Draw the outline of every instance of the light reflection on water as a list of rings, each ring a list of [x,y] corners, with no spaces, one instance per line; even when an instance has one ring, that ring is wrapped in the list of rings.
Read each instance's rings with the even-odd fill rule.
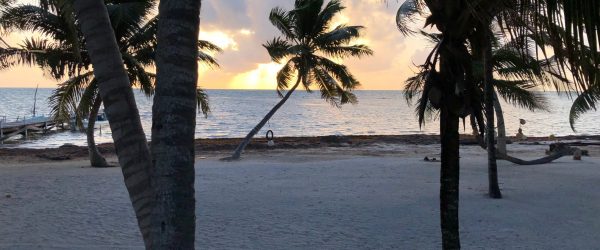
[[[275,115],[258,136],[263,136],[264,130],[271,129],[275,132],[275,136],[365,135],[428,134],[438,134],[438,126],[436,121],[430,121],[424,127],[420,128],[413,110],[404,100],[401,91],[356,91],[360,103],[356,105],[347,105],[338,109],[320,99],[320,93],[310,94],[299,90]],[[275,91],[212,90],[208,90],[212,112],[206,120],[200,113],[197,118],[196,138],[228,138],[245,136],[279,99]],[[568,114],[572,101],[566,96],[558,96],[553,92],[542,93],[549,99],[551,112],[531,112],[503,104],[508,135],[513,135],[517,132],[519,118],[527,119],[527,123],[523,128],[526,135],[532,136],[565,135],[600,135],[600,112],[592,112],[585,114],[577,124],[577,132],[573,132],[569,127]],[[6,116],[9,121],[13,120],[18,116],[31,116],[34,89],[12,89],[0,88],[0,116]],[[3,147],[27,147],[34,148],[57,147],[67,143],[78,145],[86,145],[85,135],[81,133],[60,132],[25,141],[19,140]],[[136,97],[144,128],[149,138],[151,126],[151,100],[136,91]],[[50,110],[47,106],[47,98],[51,93],[52,89],[39,89],[37,114],[47,114]],[[97,143],[112,142],[111,134],[106,123],[99,123],[102,127],[102,135],[97,130],[96,139]],[[472,133],[467,124],[467,130],[460,133]]]

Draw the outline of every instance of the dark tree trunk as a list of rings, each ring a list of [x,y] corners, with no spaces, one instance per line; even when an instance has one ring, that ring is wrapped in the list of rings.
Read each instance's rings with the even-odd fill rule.
[[[506,143],[507,145],[506,130],[505,124],[502,107],[498,96],[496,92],[494,90],[494,107],[497,120],[498,135],[497,140],[497,151],[501,154],[507,154],[507,150]]]
[[[107,167],[111,167],[106,160],[101,154],[98,149],[95,142],[94,134],[95,124],[99,110],[102,104],[102,99],[98,96],[96,96],[91,110],[89,116],[88,121],[88,125],[86,131],[87,140],[88,148],[90,163],[92,167],[102,168]]]
[[[459,179],[460,175],[459,154],[459,113],[461,102],[459,98],[456,94],[456,85],[457,77],[464,76],[464,72],[460,64],[459,59],[455,58],[456,51],[461,51],[460,47],[463,46],[460,41],[444,41],[445,45],[440,47],[440,77],[445,80],[442,85],[444,94],[440,117],[441,152],[440,197],[440,212],[442,239],[443,249],[460,249],[459,222]]]
[[[498,199],[502,198],[499,186],[496,156],[494,121],[494,95],[493,76],[492,53],[492,32],[489,27],[482,27],[482,32],[485,32],[483,38],[483,55],[484,75],[485,103],[486,125],[486,139],[487,143],[488,163],[489,196],[494,199]]]
[[[459,226],[459,179],[460,175],[459,158],[459,116],[455,113],[448,109],[442,108],[440,123],[441,139],[441,159],[440,198],[441,226],[443,245],[443,249],[460,249]]]
[[[95,78],[98,82],[99,94],[104,103],[106,113],[112,132],[115,147],[124,177],[124,181],[129,194],[146,247],[150,248],[151,214],[154,204],[154,192],[151,186],[150,175],[152,164],[146,138],[142,126],[131,86],[123,64],[121,56],[104,1],[100,0],[75,0],[74,9],[78,18],[81,31],[86,39],[86,47],[93,65]]]
[[[153,118],[151,148],[154,168],[152,183],[156,191],[156,206],[153,213],[152,249],[193,249],[195,238],[195,192],[194,188],[195,176],[195,153],[194,142],[197,110],[196,95],[198,75],[198,41],[201,0],[161,0],[159,6],[159,13],[160,17],[158,25],[156,67],[157,65],[157,79],[153,107]]]
[[[248,144],[251,140],[262,128],[278,110],[289,98],[298,86],[302,78],[298,76],[298,79],[294,86],[289,90],[286,94],[267,114],[249,133],[244,139],[241,144],[237,147],[231,157],[224,158],[221,160],[239,160],[243,151]]]
[[[504,154],[498,152],[499,159],[505,160],[519,165],[540,165],[550,163],[553,161],[565,156],[569,155],[572,153],[567,149],[561,149],[561,150],[554,152],[550,155],[545,157],[533,160],[524,160]]]

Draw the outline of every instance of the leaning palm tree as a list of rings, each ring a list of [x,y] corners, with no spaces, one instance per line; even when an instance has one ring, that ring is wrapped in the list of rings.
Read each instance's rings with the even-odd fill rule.
[[[66,35],[71,27],[75,27],[74,18],[68,15],[70,10],[68,5],[63,5],[57,2],[49,6],[26,5],[12,6],[4,10],[0,22],[5,29],[16,29],[37,32],[52,37],[53,41],[46,39],[27,38],[19,48],[13,48],[10,53],[0,53],[0,61],[4,61],[9,64],[23,64],[36,65],[46,70],[57,80],[67,76],[71,77],[60,84],[49,99],[55,121],[68,122],[74,114],[78,126],[82,125],[82,120],[87,116],[88,122],[86,131],[91,167],[105,167],[109,165],[97,149],[94,138],[94,126],[102,101],[98,94],[97,82],[90,67],[90,62],[87,52],[78,49],[83,47],[84,40],[80,33],[75,41]],[[158,16],[147,18],[154,7],[153,2],[141,1],[123,3],[119,2],[107,3],[107,8],[123,58],[131,84],[147,96],[154,94],[155,74],[146,70],[154,66],[157,32]],[[221,49],[206,41],[198,41],[198,60],[212,66],[218,66],[217,62],[206,52],[217,52]],[[198,106],[205,115],[210,111],[206,94],[202,89],[198,89],[196,94]]]
[[[155,204],[155,190],[151,187],[152,163],[145,134],[142,127],[139,114],[131,86],[125,68],[122,63],[122,58],[114,32],[111,26],[107,10],[103,0],[75,0],[73,5],[79,19],[81,30],[87,41],[85,45],[89,52],[94,69],[94,75],[98,78],[99,92],[102,99],[106,101],[104,106],[107,113],[119,161],[121,163],[124,180],[146,248],[150,248],[152,244],[151,233],[154,231],[152,227],[152,215]],[[107,98],[112,98],[108,102]]]
[[[224,159],[231,160],[236,160],[240,158],[242,152],[254,136],[290,97],[300,84],[309,92],[314,84],[319,88],[323,99],[337,107],[347,103],[357,103],[357,98],[352,92],[360,83],[343,64],[338,63],[329,58],[343,59],[352,56],[359,57],[372,55],[373,51],[368,46],[360,44],[350,44],[353,40],[360,37],[360,31],[365,27],[341,25],[331,28],[333,18],[345,8],[339,0],[333,0],[325,4],[323,0],[295,0],[294,10],[288,11],[278,7],[272,9],[269,18],[272,24],[281,32],[283,36],[275,38],[263,45],[267,50],[272,60],[278,63],[285,61],[283,68],[277,73],[277,92],[282,98],[250,132],[236,149],[232,156]],[[295,83],[289,88],[294,79]],[[286,89],[287,93],[283,94]]]

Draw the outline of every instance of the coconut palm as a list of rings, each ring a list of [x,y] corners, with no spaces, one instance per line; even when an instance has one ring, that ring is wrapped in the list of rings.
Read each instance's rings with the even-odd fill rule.
[[[157,102],[171,107],[153,107],[153,133],[159,133],[153,139],[153,149],[151,158],[129,81],[114,31],[111,26],[107,9],[102,0],[77,0],[74,5],[94,69],[94,74],[97,78],[100,96],[104,100],[109,122],[114,132],[115,145],[130,196],[147,249],[193,249],[195,221],[194,210],[194,151],[193,142],[196,110],[197,54],[199,26],[200,1],[192,0],[162,0],[159,7],[159,14],[164,16],[158,23],[157,43]],[[168,119],[156,118],[157,114],[167,115]],[[182,125],[173,125],[173,119]],[[175,162],[165,162],[168,158]],[[182,65],[180,59],[187,63]]]
[[[360,37],[360,31],[365,27],[341,25],[331,27],[333,18],[345,8],[339,0],[333,0],[326,3],[322,0],[296,0],[293,10],[287,11],[278,7],[271,10],[269,17],[271,23],[282,33],[282,37],[277,37],[263,45],[267,50],[272,60],[278,63],[284,62],[284,65],[277,75],[277,92],[282,98],[250,132],[236,149],[232,156],[224,159],[239,159],[243,150],[254,136],[290,97],[300,84],[309,92],[314,84],[319,89],[322,98],[334,106],[338,107],[347,103],[357,103],[357,98],[352,92],[360,83],[350,72],[346,66],[329,58],[343,59],[349,57],[359,57],[372,55],[373,51],[368,46],[359,44],[350,44],[353,40]],[[286,89],[287,93],[283,94]]]
[[[397,24],[401,32],[408,35],[413,33],[409,24],[415,15],[426,16],[426,26],[433,26],[442,33],[442,40],[432,51],[426,62],[426,67],[429,71],[424,80],[431,88],[431,94],[425,97],[440,110],[440,129],[442,149],[440,200],[442,239],[444,249],[460,249],[458,218],[459,155],[458,134],[458,118],[468,113],[478,115],[481,111],[477,104],[477,98],[473,96],[475,85],[473,78],[472,63],[467,43],[470,37],[479,32],[482,53],[485,49],[484,61],[490,59],[491,39],[487,29],[495,19],[505,32],[513,37],[533,37],[538,45],[548,41],[555,52],[555,58],[560,68],[569,67],[579,89],[591,89],[598,85],[598,68],[600,57],[597,56],[598,48],[600,19],[598,15],[600,5],[594,0],[504,0],[478,1],[406,0],[399,9],[397,17]],[[486,67],[485,81],[491,83],[491,67]],[[576,53],[585,49],[586,43],[592,47],[590,54]],[[486,91],[488,102],[493,89],[489,86]],[[558,26],[567,32],[561,33],[561,29],[556,29],[552,26]],[[540,47],[544,55],[547,55],[544,47]],[[564,76],[567,71],[563,70],[559,75]],[[545,38],[542,34],[549,34]]]
[[[575,121],[585,112],[596,109],[596,106],[600,100],[600,13],[600,4],[595,0],[545,0],[541,1],[531,0],[514,0],[518,5],[512,15],[506,14],[499,17],[502,26],[505,31],[516,36],[529,36],[542,46],[537,47],[545,58],[549,54],[548,50],[551,49],[552,58],[556,61],[559,66],[561,76],[568,77],[573,81],[573,89],[578,95],[573,104],[569,117],[572,129],[575,130]]]
[[[153,235],[153,249],[194,249],[196,216],[194,183],[195,179],[195,154],[196,98],[193,92],[197,89],[198,73],[198,61],[197,56],[201,1],[197,0],[160,0],[159,14],[166,17],[159,20],[157,38],[158,43],[156,60],[157,72],[156,92],[152,109],[153,117],[151,151],[154,167],[154,173],[152,177],[152,185],[156,190],[157,203],[155,208],[154,225],[157,229]]]
[[[497,77],[490,77],[493,88],[491,103],[480,99],[480,105],[493,110],[486,110],[485,115],[487,119],[492,118],[495,112],[498,122],[498,151],[506,155],[506,141],[503,115],[498,96],[502,97],[505,101],[515,106],[525,108],[534,111],[542,110],[547,111],[547,101],[543,96],[531,90],[538,86],[560,86],[569,82],[565,79],[556,76],[553,68],[548,60],[537,60],[531,50],[527,50],[527,54],[522,54],[521,49],[516,47],[517,43],[509,42],[501,45],[496,37],[492,44],[492,54],[489,61],[492,71]],[[434,86],[427,86],[432,83],[425,80],[429,71],[424,64],[421,73],[407,80],[405,96],[410,105],[416,97],[420,96],[416,111],[422,124],[429,117],[433,117],[434,110],[428,98]],[[494,153],[488,152],[491,157],[489,164],[495,165],[495,156],[493,122],[489,120],[485,121],[476,114],[471,114],[471,125],[481,145]],[[477,49],[471,49],[473,64],[473,79],[477,85],[475,95],[483,97],[486,90],[484,71],[484,63],[480,54],[476,54]],[[495,198],[501,197],[496,175],[492,169],[490,181],[490,197]],[[436,44],[440,42],[440,35],[420,32],[432,42]],[[483,142],[484,130],[487,135],[486,143]],[[476,41],[470,41],[471,46],[476,47]],[[483,128],[484,124],[488,128]]]
[[[108,165],[97,149],[94,139],[94,128],[96,117],[101,106],[102,102],[98,95],[96,80],[90,67],[90,61],[85,51],[77,51],[79,55],[73,53],[74,47],[81,48],[84,40],[79,33],[76,43],[68,39],[67,31],[72,25],[73,18],[66,18],[64,5],[56,3],[48,7],[28,5],[22,5],[7,8],[3,13],[0,22],[5,29],[17,29],[38,32],[51,37],[55,40],[29,38],[24,41],[20,48],[13,49],[14,53],[4,53],[7,63],[36,65],[48,71],[54,78],[59,79],[69,76],[70,78],[60,84],[49,100],[55,120],[60,121],[69,121],[74,113],[79,125],[84,117],[88,117],[87,136],[91,165],[95,167],[104,167]],[[118,2],[112,3],[107,1],[107,9],[118,42],[131,84],[147,96],[151,96],[154,92],[155,74],[146,70],[154,65],[157,32],[158,16],[147,18],[154,6],[153,2],[141,1],[122,3]],[[218,66],[217,62],[205,51],[211,52],[220,51],[218,47],[206,41],[199,41],[198,54],[198,59],[210,66]],[[198,106],[205,115],[210,111],[206,94],[199,88],[196,95]]]
[[[100,0],[77,0],[73,4],[80,24],[81,30],[86,40],[85,46],[89,52],[89,57],[94,67],[94,76],[96,77],[100,96],[105,102],[105,108],[111,128],[116,150],[123,173],[125,185],[128,191],[137,219],[140,230],[147,248],[151,248],[152,214],[156,202],[155,197],[155,190],[151,187],[152,162],[133,93],[126,70],[125,70],[116,37],[112,28],[105,3]]]

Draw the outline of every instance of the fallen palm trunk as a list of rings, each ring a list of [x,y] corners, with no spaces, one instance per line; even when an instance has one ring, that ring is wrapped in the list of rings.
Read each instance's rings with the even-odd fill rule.
[[[498,159],[504,160],[520,165],[537,165],[546,164],[565,156],[572,155],[577,148],[573,148],[566,145],[557,143],[558,144],[553,144],[552,150],[548,156],[541,158],[533,160],[524,160],[514,157],[502,153],[497,151]]]
[[[551,162],[564,156],[570,155],[569,152],[565,151],[559,151],[561,152],[556,152],[548,156],[539,159],[533,160],[524,160],[504,154],[500,154],[500,152],[497,152],[498,156],[498,159],[504,160],[520,165],[535,165],[546,164]]]

